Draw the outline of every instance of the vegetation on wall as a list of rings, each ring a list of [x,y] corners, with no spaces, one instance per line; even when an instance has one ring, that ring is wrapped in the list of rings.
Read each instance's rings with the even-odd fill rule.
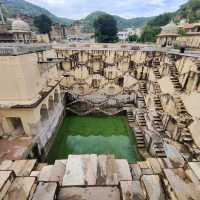
[[[34,24],[38,29],[41,34],[45,34],[50,32],[51,31],[52,21],[47,15],[41,14],[43,15],[36,16],[34,19]]]
[[[118,31],[117,27],[117,23],[113,16],[106,14],[107,15],[102,15],[96,19],[94,23],[95,35],[96,42],[103,43],[113,43],[118,41],[117,33]]]

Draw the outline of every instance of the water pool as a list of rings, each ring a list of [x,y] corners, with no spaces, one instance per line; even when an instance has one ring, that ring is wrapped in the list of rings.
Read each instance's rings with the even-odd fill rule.
[[[100,117],[88,116],[84,117],[76,116],[68,116],[64,118],[63,123],[60,129],[57,134],[56,138],[52,147],[47,157],[47,162],[52,163],[57,159],[66,159],[69,154],[114,154],[116,158],[120,158],[127,159],[129,163],[133,163],[140,160],[140,156],[138,152],[135,138],[131,130],[129,129],[126,117],[122,116],[108,117]]]

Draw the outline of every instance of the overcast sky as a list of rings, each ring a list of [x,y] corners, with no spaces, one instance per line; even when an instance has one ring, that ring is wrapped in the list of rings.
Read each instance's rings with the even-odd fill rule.
[[[90,13],[98,10],[107,12],[111,14],[115,14],[127,18],[147,16],[154,16],[165,12],[174,11],[178,9],[183,3],[187,2],[187,0],[26,0],[47,9],[56,15],[61,17],[65,17],[73,19],[78,19],[82,18],[86,16]]]

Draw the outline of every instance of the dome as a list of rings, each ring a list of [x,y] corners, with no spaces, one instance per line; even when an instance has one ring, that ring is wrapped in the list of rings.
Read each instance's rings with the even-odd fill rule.
[[[162,31],[161,34],[177,34],[178,33],[178,29],[176,24],[172,21],[170,23],[165,26],[162,27]]]
[[[13,21],[12,26],[12,31],[15,32],[30,32],[30,28],[29,24],[24,21],[20,19],[17,19]]]

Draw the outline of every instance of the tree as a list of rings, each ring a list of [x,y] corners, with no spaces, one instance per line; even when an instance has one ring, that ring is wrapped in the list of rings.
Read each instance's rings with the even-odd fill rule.
[[[135,33],[134,35],[130,35],[127,40],[129,41],[127,42],[136,42],[140,39],[139,38]]]
[[[161,28],[157,26],[147,26],[145,27],[140,39],[141,42],[155,42],[156,40],[156,36],[161,32]]]
[[[102,15],[97,18],[94,23],[95,34],[95,38],[97,42],[102,43],[110,43],[117,42],[118,40],[117,34],[118,30],[117,27],[117,23],[115,19],[111,15],[105,14],[106,15]]]
[[[178,30],[178,34],[182,36],[184,36],[188,33],[187,32],[186,30],[181,28],[181,29]]]
[[[167,24],[171,21],[174,16],[174,13],[166,13],[162,14],[154,18],[147,23],[148,26],[163,26]]]
[[[50,18],[46,15],[42,14],[43,15],[36,16],[34,19],[34,25],[38,28],[39,32],[43,34],[48,33],[48,35],[51,30],[52,22]]]

